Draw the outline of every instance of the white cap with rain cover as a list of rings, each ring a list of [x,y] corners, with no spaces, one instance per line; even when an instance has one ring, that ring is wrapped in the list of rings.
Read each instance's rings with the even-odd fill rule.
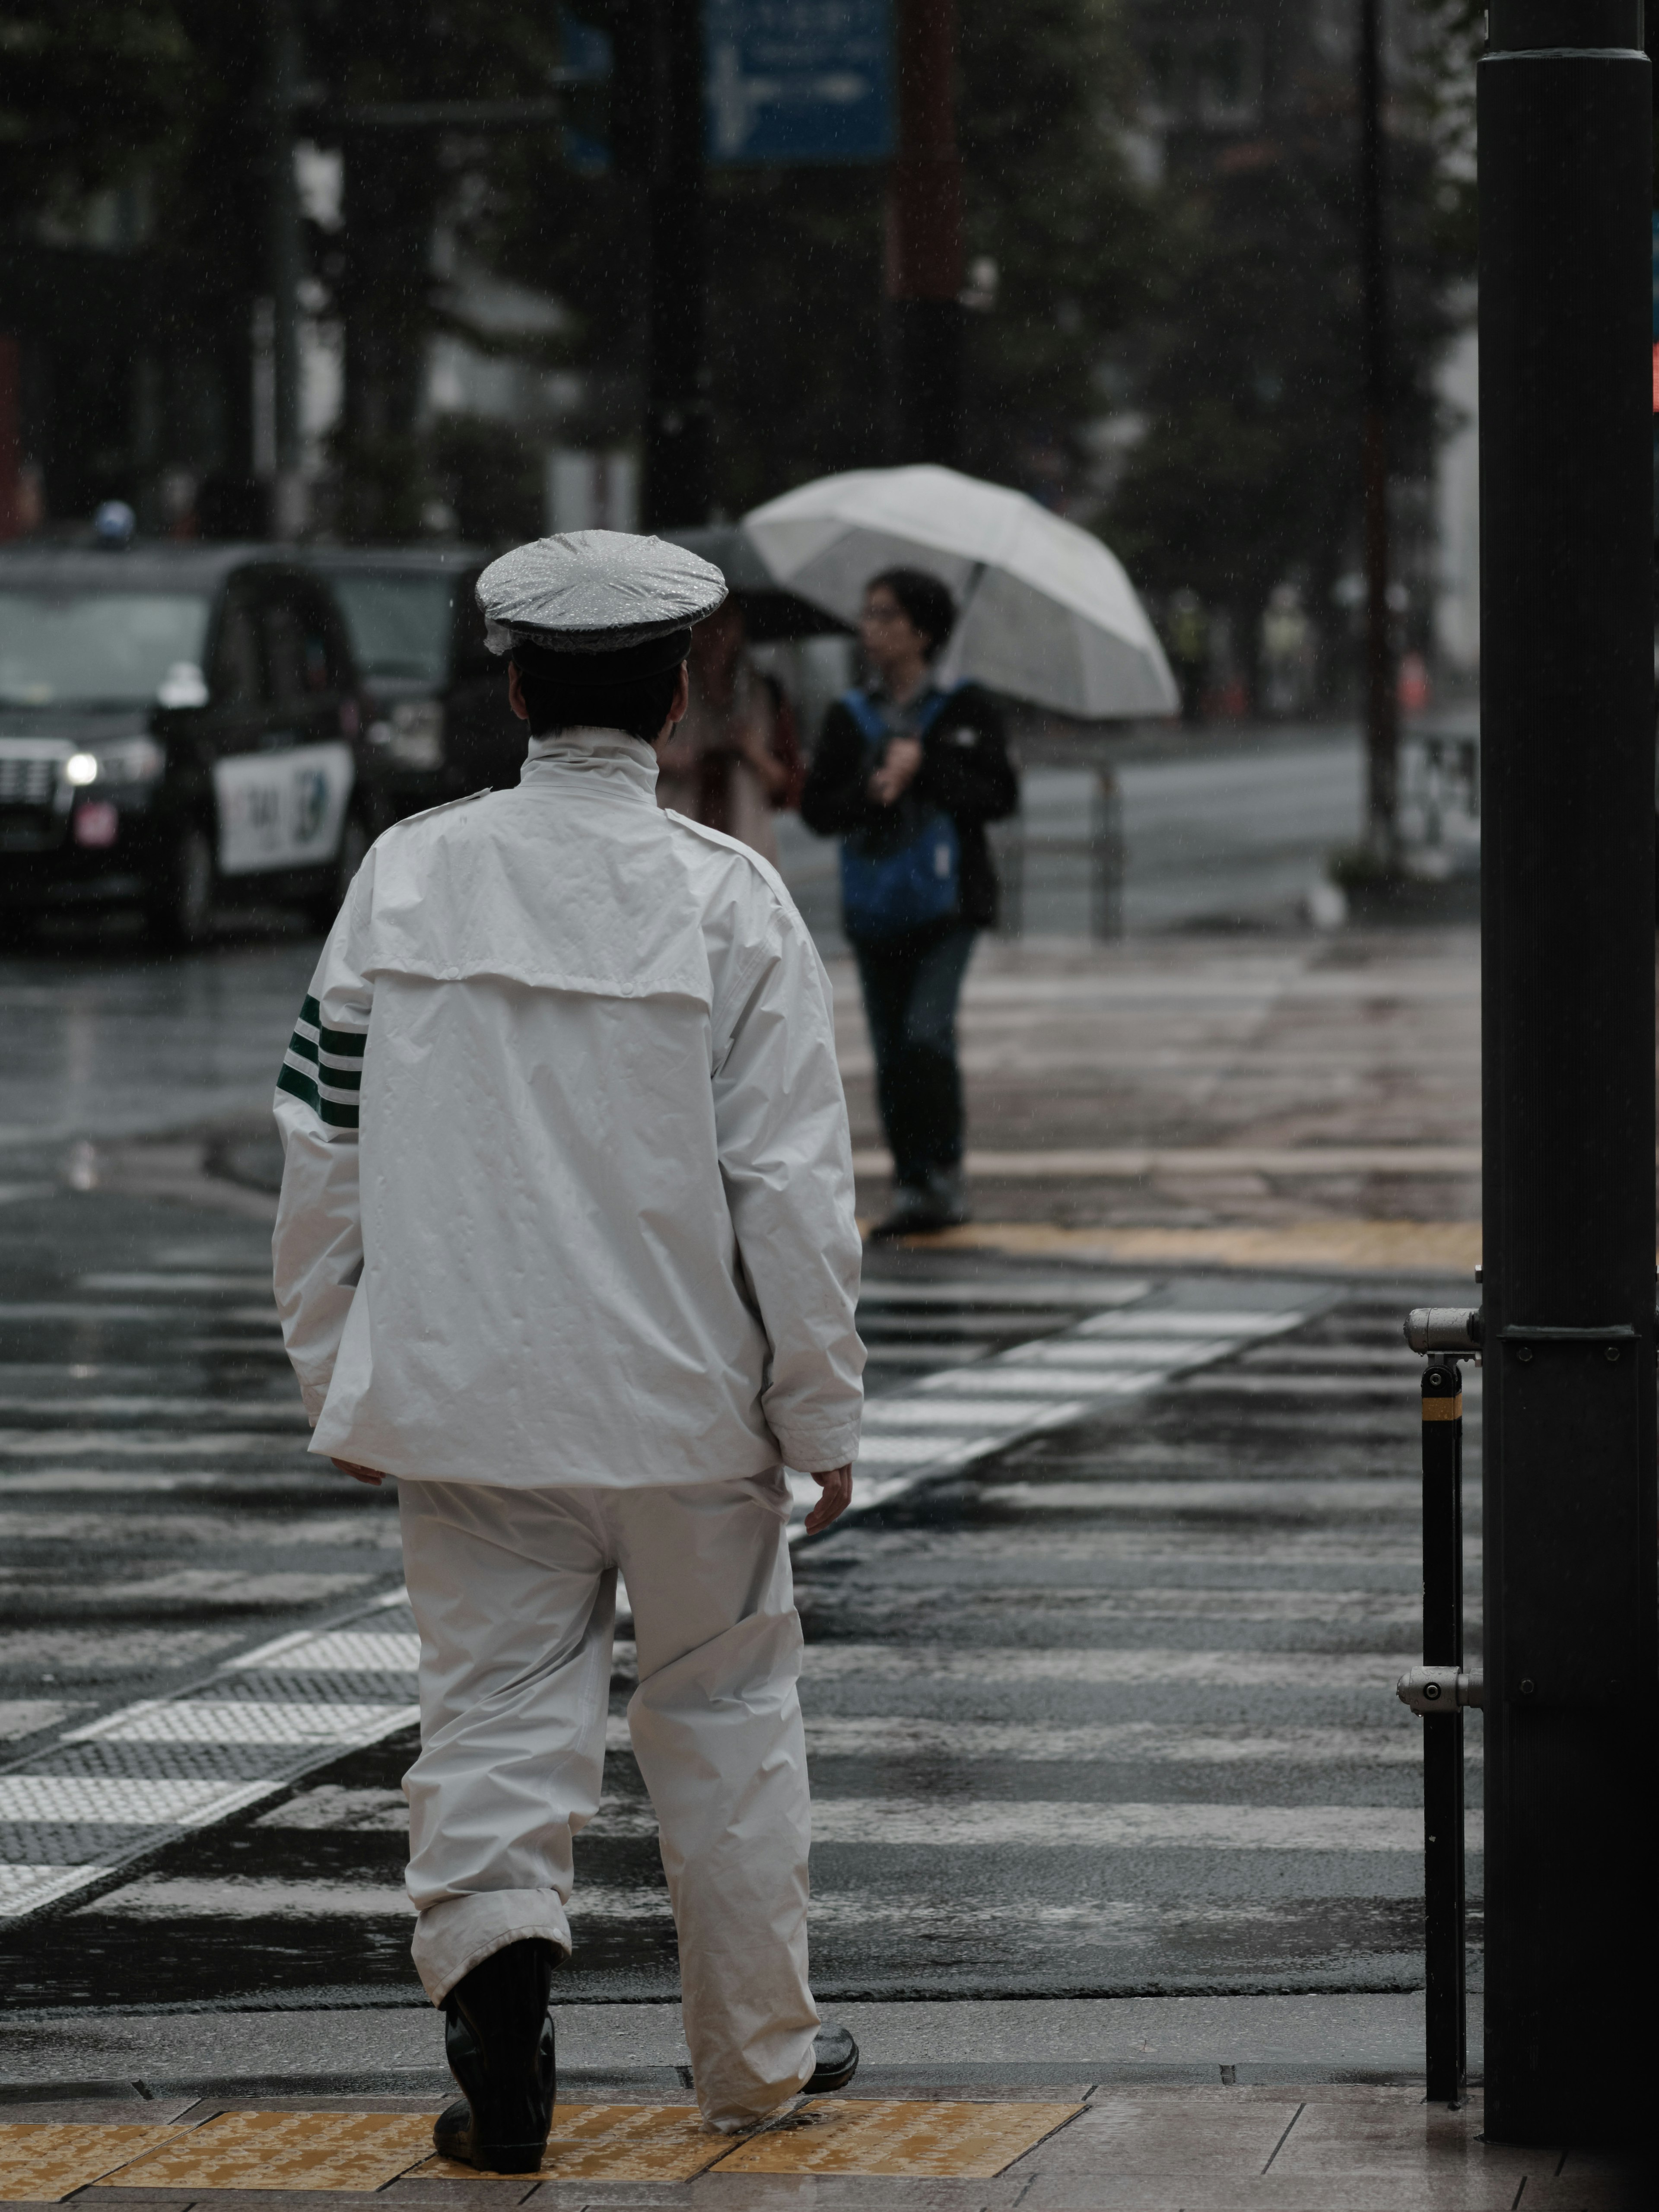
[[[715,611],[728,594],[720,570],[682,547],[647,536],[592,530],[558,534],[521,545],[492,562],[478,578],[476,597],[486,623],[485,646],[496,655],[514,655],[538,671],[567,672],[584,687],[627,682],[675,666],[687,656],[691,626]]]

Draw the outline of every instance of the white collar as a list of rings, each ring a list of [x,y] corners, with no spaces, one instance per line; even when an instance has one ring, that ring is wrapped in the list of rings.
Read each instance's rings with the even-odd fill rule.
[[[659,763],[654,748],[644,741],[615,728],[577,726],[530,740],[520,782],[560,779],[569,774],[596,775],[634,789],[654,801]]]

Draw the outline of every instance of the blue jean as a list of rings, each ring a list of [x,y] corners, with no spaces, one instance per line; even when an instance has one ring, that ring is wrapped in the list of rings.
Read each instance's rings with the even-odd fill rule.
[[[963,1105],[955,1030],[957,1006],[977,931],[964,923],[917,943],[902,940],[891,946],[854,945],[876,1067],[878,1100],[899,1185],[917,1188],[925,1185],[929,1170],[956,1169],[963,1159]]]

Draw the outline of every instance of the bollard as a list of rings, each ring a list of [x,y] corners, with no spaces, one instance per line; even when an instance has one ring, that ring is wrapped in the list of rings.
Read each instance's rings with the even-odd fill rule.
[[[1427,2094],[1431,2101],[1456,2106],[1463,2098],[1467,2071],[1463,1723],[1462,1707],[1455,1697],[1425,1717],[1424,1744]],[[1462,1491],[1462,1375],[1455,1358],[1431,1358],[1421,1378],[1424,1658],[1425,1667],[1461,1669],[1463,1660]]]
[[[1463,1672],[1462,1539],[1462,1358],[1476,1358],[1485,1334],[1480,1309],[1415,1309],[1407,1317],[1404,1333],[1412,1348],[1427,1355],[1421,1382],[1423,1662],[1396,1686],[1401,1700],[1424,1717],[1425,2028],[1428,2100],[1454,2106],[1462,2103],[1467,2080],[1466,1929],[1463,1709],[1483,1704],[1483,1682]]]

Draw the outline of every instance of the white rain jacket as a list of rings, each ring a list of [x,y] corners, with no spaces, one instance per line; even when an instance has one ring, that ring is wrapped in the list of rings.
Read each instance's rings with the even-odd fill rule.
[[[857,1456],[863,1352],[853,1323],[860,1260],[847,1117],[834,1044],[829,979],[776,873],[737,842],[656,808],[652,748],[617,732],[580,730],[533,742],[519,787],[439,808],[391,829],[371,849],[331,933],[284,1063],[276,1103],[286,1164],[273,1243],[276,1304],[314,1432],[311,1450],[407,1476],[511,1486],[660,1485],[732,1480],[779,1465],[819,1473]]]

